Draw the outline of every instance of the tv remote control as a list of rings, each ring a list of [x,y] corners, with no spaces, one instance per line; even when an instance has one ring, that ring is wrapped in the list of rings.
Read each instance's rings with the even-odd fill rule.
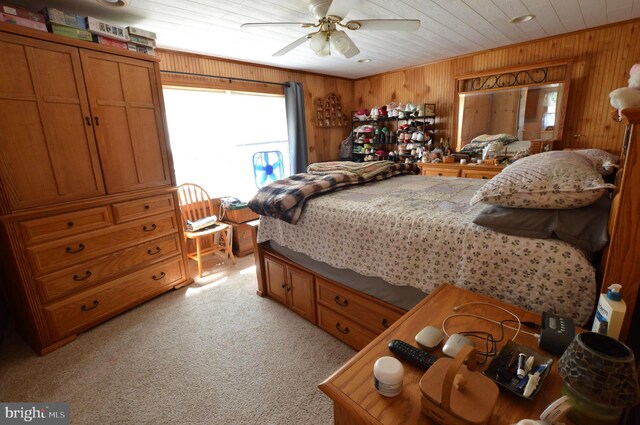
[[[394,339],[389,342],[388,347],[390,351],[402,359],[406,360],[411,364],[421,369],[426,370],[436,362],[437,358],[431,354],[417,348],[401,340]]]

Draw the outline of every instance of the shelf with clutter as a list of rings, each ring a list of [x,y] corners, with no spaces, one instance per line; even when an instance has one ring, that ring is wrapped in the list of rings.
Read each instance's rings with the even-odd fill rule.
[[[0,22],[7,23],[63,36],[125,50],[152,55],[155,55],[156,42],[157,36],[155,32],[150,31],[131,26],[126,27],[99,20],[90,16],[79,15],[72,11],[58,9],[51,7],[46,7],[36,13],[24,7],[3,5],[0,11]]]
[[[405,104],[392,102],[381,107],[373,107],[369,110],[363,108],[352,113],[352,160],[357,162],[383,160],[411,163],[421,161],[438,148],[435,137],[435,104],[426,103],[418,104],[409,103]]]

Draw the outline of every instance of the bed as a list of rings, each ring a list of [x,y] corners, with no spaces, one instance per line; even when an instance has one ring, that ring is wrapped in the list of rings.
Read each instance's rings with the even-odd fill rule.
[[[332,193],[309,200],[299,221],[294,225],[272,217],[262,217],[257,242],[270,241],[338,269],[349,269],[363,276],[379,278],[392,285],[414,287],[427,294],[443,282],[450,282],[459,287],[486,294],[532,311],[552,311],[572,317],[580,323],[585,323],[591,313],[596,293],[595,270],[581,251],[564,242],[553,239],[520,238],[499,233],[473,223],[474,219],[485,206],[481,204],[470,206],[470,199],[483,184],[484,180],[411,175],[397,177]],[[554,280],[549,276],[562,276]]]
[[[448,282],[536,312],[551,311],[573,317],[579,323],[586,323],[593,311],[599,290],[596,277],[598,272],[582,251],[565,242],[553,239],[525,239],[496,233],[471,222],[483,205],[469,206],[469,200],[484,181],[469,179],[404,175],[366,185],[359,185],[310,199],[296,225],[270,217],[262,217],[256,243],[259,294],[268,296],[264,255],[275,256],[314,274],[317,283],[327,279],[397,311],[405,311],[441,283]],[[635,277],[638,273],[632,265],[638,254],[635,250],[636,231],[619,230],[634,220],[633,207],[637,208],[637,196],[624,181],[638,171],[633,156],[618,175],[610,222],[611,241],[600,271],[604,285]],[[637,280],[629,280],[624,293],[629,309],[633,310],[637,293]],[[394,293],[393,288],[405,288],[406,295],[386,298],[379,293]],[[634,133],[629,130],[625,150],[635,154],[635,145],[629,141]],[[357,274],[364,285],[349,286]],[[312,296],[321,312],[320,292]],[[639,115],[630,111],[630,122],[638,121]],[[350,277],[339,276],[343,270],[353,273]]]

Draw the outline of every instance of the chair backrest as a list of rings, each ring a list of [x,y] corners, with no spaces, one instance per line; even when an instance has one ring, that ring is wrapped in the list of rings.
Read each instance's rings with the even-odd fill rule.
[[[208,194],[201,186],[190,183],[186,183],[178,186],[178,193],[179,201],[183,224],[186,223],[186,220],[193,221],[206,217],[211,216],[215,214],[212,202]]]
[[[284,170],[282,153],[279,151],[261,151],[254,154],[252,158],[254,176],[254,180],[257,188],[259,189],[271,181],[275,181],[284,177]]]

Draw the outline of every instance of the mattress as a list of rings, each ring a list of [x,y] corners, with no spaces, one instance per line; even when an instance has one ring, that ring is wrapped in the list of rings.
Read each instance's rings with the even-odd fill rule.
[[[582,251],[565,242],[554,239],[535,239],[505,235],[474,224],[472,220],[484,206],[480,204],[471,207],[468,201],[485,180],[423,176],[399,176],[391,179],[345,189],[308,200],[300,220],[294,225],[269,217],[262,217],[258,235],[258,242],[269,240],[338,269],[349,269],[363,276],[376,277],[396,286],[411,286],[427,294],[444,282],[493,297],[538,313],[546,311],[569,316],[581,324],[587,321],[592,311],[596,296],[595,270]]]

